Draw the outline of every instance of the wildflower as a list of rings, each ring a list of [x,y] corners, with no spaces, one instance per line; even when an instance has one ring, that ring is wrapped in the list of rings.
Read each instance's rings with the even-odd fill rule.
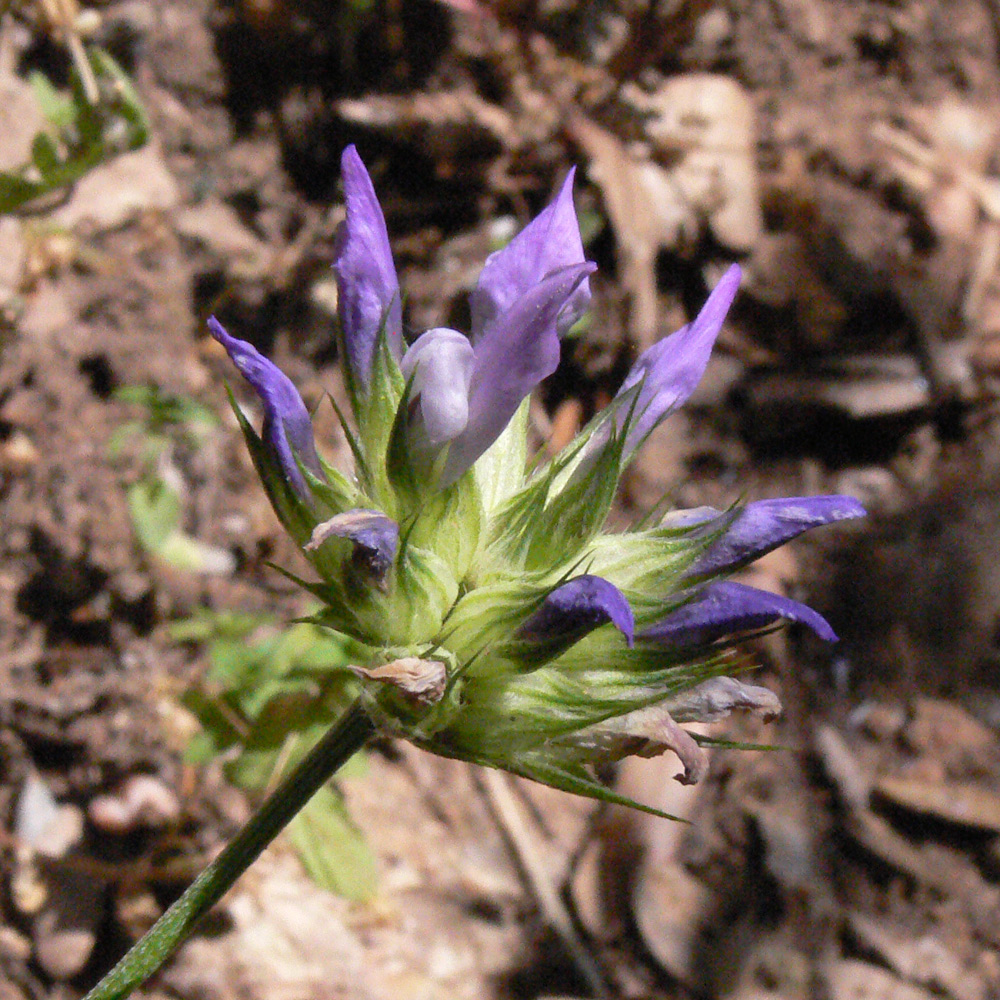
[[[320,467],[315,448],[313,430],[308,411],[293,383],[273,363],[263,356],[250,344],[231,336],[213,316],[209,321],[210,331],[226,350],[240,372],[261,398],[265,410],[263,434],[274,457],[296,492],[305,500],[308,496],[308,490],[298,463],[302,463],[316,474],[320,474]]]
[[[341,161],[347,216],[337,237],[334,266],[339,290],[341,351],[356,429],[344,425],[356,461],[353,479],[327,465],[316,452],[307,410],[288,379],[249,345],[232,337],[213,319],[210,327],[264,404],[261,436],[241,417],[242,429],[277,512],[319,575],[315,582],[300,581],[322,602],[314,621],[351,634],[368,653],[356,670],[366,711],[379,726],[439,753],[502,768],[576,793],[620,801],[592,777],[587,765],[633,753],[675,752],[682,764],[681,781],[695,781],[705,768],[705,756],[683,722],[717,719],[737,709],[771,717],[781,708],[771,691],[730,678],[732,638],[786,620],[802,623],[827,641],[836,638],[826,620],[803,604],[729,580],[730,574],[809,529],[864,514],[851,497],[790,498],[670,513],[654,526],[617,534],[602,531],[621,474],[634,450],[694,391],[739,285],[739,268],[728,270],[692,323],[648,349],[636,362],[613,401],[561,453],[526,472],[526,397],[558,364],[560,338],[587,308],[593,264],[586,262],[572,202],[572,172],[548,207],[506,247],[489,257],[471,295],[470,336],[441,326],[404,343],[400,293],[384,219],[367,172],[352,146]]]

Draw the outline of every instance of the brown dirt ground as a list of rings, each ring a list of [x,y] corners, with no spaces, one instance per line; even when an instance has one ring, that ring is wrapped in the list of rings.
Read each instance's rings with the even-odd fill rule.
[[[614,517],[631,518],[667,493],[682,505],[799,493],[851,491],[871,506],[870,522],[763,560],[756,582],[806,597],[827,613],[845,640],[831,653],[796,635],[769,638],[757,655],[788,710],[768,731],[733,723],[725,736],[782,744],[782,753],[715,752],[710,780],[694,793],[672,783],[673,761],[630,763],[614,780],[693,823],[684,827],[618,813],[385,744],[374,748],[367,773],[344,782],[350,808],[380,858],[380,891],[372,903],[348,903],[312,887],[280,841],[143,995],[194,998],[508,998],[587,995],[599,981],[611,997],[988,998],[1000,989],[1000,689],[997,683],[1000,312],[1000,7],[995,0],[775,0],[636,4],[629,0],[497,0],[482,6],[403,0],[354,5],[312,0],[106,0],[95,35],[132,73],[154,125],[150,147],[97,169],[64,201],[0,222],[0,849],[0,998],[80,997],[248,814],[217,768],[182,762],[193,725],[176,698],[205,668],[204,650],[170,640],[168,625],[199,607],[295,617],[305,603],[267,564],[297,565],[256,483],[222,392],[227,364],[204,333],[210,311],[281,363],[313,404],[336,382],[327,272],[338,214],[337,159],[346,142],[358,142],[384,202],[414,329],[461,320],[466,292],[493,240],[537,211],[570,164],[580,164],[579,200],[600,270],[594,323],[573,346],[533,414],[540,440],[569,433],[613,391],[637,345],[682,323],[725,261],[742,260],[748,279],[701,390],[636,463]],[[221,417],[196,447],[178,442],[168,458],[184,497],[185,531],[228,554],[229,572],[196,576],[151,559],[137,544],[124,498],[144,467],[136,442],[110,457],[113,433],[138,412],[114,393],[129,384],[195,397]],[[68,58],[26,1],[3,19],[0,37],[0,168],[20,163],[36,127],[23,82],[31,68],[64,77]],[[176,812],[168,823],[114,837],[95,824],[89,804],[133,774],[151,775]],[[34,782],[84,827],[82,847],[47,867],[15,831],[16,808]],[[719,75],[739,84],[720,113],[648,101],[693,74]],[[334,459],[343,450],[331,422],[319,431]]]

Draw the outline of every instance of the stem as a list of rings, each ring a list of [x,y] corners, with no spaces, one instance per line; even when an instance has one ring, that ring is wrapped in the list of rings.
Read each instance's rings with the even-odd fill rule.
[[[322,785],[374,734],[375,728],[359,702],[355,701],[302,761],[270,796],[215,860],[205,868],[182,895],[83,1000],[117,1000],[127,995],[158,969],[191,932],[202,917],[226,892]]]

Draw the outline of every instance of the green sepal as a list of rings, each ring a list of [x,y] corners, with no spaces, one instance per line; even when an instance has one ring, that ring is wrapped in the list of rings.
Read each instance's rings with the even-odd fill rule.
[[[358,471],[366,492],[375,500],[378,507],[394,517],[396,511],[395,496],[390,481],[387,464],[390,441],[407,386],[398,363],[389,346],[383,322],[378,335],[371,368],[369,384],[363,393],[349,386],[363,459]]]
[[[300,470],[314,499],[329,511],[330,516],[367,505],[354,484],[345,476],[321,458],[320,463],[325,479],[321,479],[310,469],[298,462]]]
[[[487,517],[518,490],[524,482],[527,459],[527,436],[530,406],[530,397],[525,397],[513,417],[499,437],[474,464],[475,475],[484,512]]]
[[[622,466],[622,457],[625,439],[623,435],[616,435],[600,451],[591,467],[577,476],[570,476],[565,486],[552,497],[534,526],[532,541],[527,553],[526,568],[539,568],[564,560],[574,558],[600,531],[606,520],[616,493]]]
[[[436,553],[449,567],[455,579],[461,581],[466,577],[479,546],[483,520],[483,510],[475,477],[467,471],[453,484],[432,494],[421,506],[408,527],[408,535],[412,544]]]
[[[577,733],[612,718],[654,705],[710,678],[731,671],[733,658],[718,649],[709,649],[698,659],[686,650],[683,658],[654,649],[627,649],[620,644],[621,663],[610,657],[602,661],[586,658],[587,666],[566,670],[566,657],[530,673],[467,676],[463,690],[464,712],[457,718],[450,734],[452,745],[473,750],[496,762],[511,759],[513,755],[559,743],[570,743]],[[608,662],[608,667],[593,667],[594,662]]]
[[[715,737],[700,733],[692,732],[691,736],[699,746],[721,749],[763,752],[784,752],[791,753],[795,752],[795,747],[790,745],[772,744],[766,744],[727,739],[720,737]]]
[[[639,629],[661,618],[691,596],[693,589],[703,585],[706,578],[686,579],[685,572],[731,525],[740,512],[737,507],[712,520],[686,526],[662,525],[640,531],[596,536],[587,547],[584,556],[588,571],[609,580],[629,596]]]
[[[502,563],[529,568],[545,568],[574,558],[602,527],[613,500],[621,473],[625,434],[614,434],[611,413],[604,412],[590,422],[584,430],[496,509],[490,521],[490,530],[483,557],[484,567],[490,568]],[[610,440],[595,453],[588,449],[592,438],[607,426]],[[584,462],[591,462],[589,469],[583,469]]]
[[[556,761],[549,755],[526,755],[525,759],[507,768],[512,773],[538,782],[553,788],[609,804],[627,807],[664,819],[687,823],[687,820],[620,794],[602,784],[589,774],[583,765],[574,760]]]
[[[354,460],[356,477],[362,485],[372,482],[372,473],[368,467],[362,443],[350,425],[335,399],[331,395],[327,396],[333,408],[350,449]],[[331,468],[320,458],[321,465],[326,472]],[[394,510],[391,516],[395,516]]]
[[[413,372],[404,385],[402,397],[395,413],[386,448],[384,464],[389,483],[398,502],[397,510],[409,513],[419,506],[422,498],[432,489],[433,478],[421,474],[414,462],[409,440],[409,419],[412,387],[416,372]]]
[[[491,655],[497,648],[508,643],[517,629],[538,606],[555,584],[548,574],[518,574],[517,576],[495,577],[462,595],[447,618],[443,630],[444,641],[463,663],[475,658],[475,663],[469,667],[471,676],[511,669],[514,665],[505,659],[495,662]]]
[[[406,646],[430,640],[439,630],[446,614],[454,603],[458,593],[458,585],[449,568],[437,555],[402,540],[394,568],[390,573],[385,591],[356,576],[345,556],[339,578],[333,575],[321,583],[298,582],[321,600],[324,606],[307,620],[341,631],[370,645]],[[341,539],[331,539],[327,544],[348,541]]]

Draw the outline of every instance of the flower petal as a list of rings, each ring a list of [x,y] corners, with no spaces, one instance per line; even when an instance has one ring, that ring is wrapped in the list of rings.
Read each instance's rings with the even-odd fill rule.
[[[796,601],[731,581],[720,581],[706,585],[690,603],[686,604],[643,632],[639,638],[652,643],[669,646],[700,646],[733,633],[766,627],[780,619],[799,622],[808,626],[821,638],[827,641],[836,641],[836,636],[828,622],[815,611]]]
[[[739,287],[741,272],[737,265],[732,265],[713,290],[699,314],[693,322],[648,348],[640,357],[627,376],[618,393],[619,398],[636,385],[640,386],[636,406],[621,406],[615,418],[620,431],[631,411],[634,416],[629,426],[626,453],[633,451],[658,424],[687,400],[699,382],[707,365],[712,348]]]
[[[781,498],[752,502],[739,511],[725,533],[700,556],[687,572],[688,577],[713,575],[732,570],[754,560],[812,528],[866,515],[860,502],[849,496],[828,494],[828,496]],[[709,521],[723,515],[711,508],[700,508],[696,511],[679,513],[701,514],[701,520]]]
[[[310,416],[300,395],[292,382],[280,369],[248,343],[231,336],[215,317],[209,317],[208,324],[212,336],[224,347],[233,363],[259,396],[264,406],[263,438],[271,448],[282,470],[298,494],[307,501],[310,497],[309,490],[299,467],[298,461],[322,479],[323,474],[316,451]]]
[[[681,784],[690,785],[698,783],[707,773],[709,763],[708,756],[689,733],[680,727],[664,705],[653,705],[611,718],[579,732],[574,738],[576,742],[592,750],[594,761],[618,761],[629,755],[650,758],[671,751],[678,757],[684,770],[674,778]]]
[[[426,332],[417,339],[405,354],[401,364],[402,373],[408,381],[412,378],[411,397],[419,402],[422,435],[430,446],[439,447],[460,435],[468,423],[469,389],[474,361],[473,348],[467,337],[456,331],[445,328],[436,328]]]
[[[585,574],[574,578],[556,588],[547,595],[541,605],[518,629],[517,638],[542,641],[563,640],[576,641],[601,625],[611,623],[622,632],[629,647],[633,645],[634,625],[633,613],[626,598],[612,583],[598,576]]]
[[[389,348],[398,359],[402,354],[402,313],[400,292],[384,218],[369,175],[355,148],[352,144],[343,151],[341,164],[345,198],[346,217],[337,234],[333,270],[337,279],[339,311],[343,333],[347,364],[358,386],[363,389],[367,387],[379,333],[384,323]]]
[[[783,711],[780,699],[768,688],[756,685],[750,685],[729,676],[713,677],[669,699],[663,704],[677,722],[714,722],[729,716],[733,710],[749,711],[767,720],[777,717]]]
[[[465,431],[452,443],[440,485],[446,486],[455,481],[497,438],[509,422],[523,399],[558,366],[560,347],[556,321],[560,312],[586,277],[596,269],[596,265],[584,262],[560,270],[546,277],[513,304],[474,346],[475,358],[469,392],[469,418]]]
[[[329,537],[341,537],[349,539],[354,545],[353,563],[372,577],[380,587],[385,581],[394,560],[398,544],[399,528],[397,524],[379,511],[364,509],[355,509],[339,514],[316,526],[309,541],[304,547],[306,551],[316,551]]]
[[[548,275],[563,268],[584,262],[585,258],[572,196],[575,168],[570,170],[556,198],[504,248],[488,257],[475,289],[470,296],[473,344],[477,344],[480,338],[487,336],[510,308]],[[562,336],[587,308],[590,300],[589,282],[583,280],[567,298],[560,310],[556,325],[558,335]]]
[[[394,687],[413,703],[423,706],[435,704],[440,701],[445,692],[447,684],[447,669],[444,663],[411,656],[402,658],[371,668],[359,666],[351,666],[347,668],[361,677]]]

